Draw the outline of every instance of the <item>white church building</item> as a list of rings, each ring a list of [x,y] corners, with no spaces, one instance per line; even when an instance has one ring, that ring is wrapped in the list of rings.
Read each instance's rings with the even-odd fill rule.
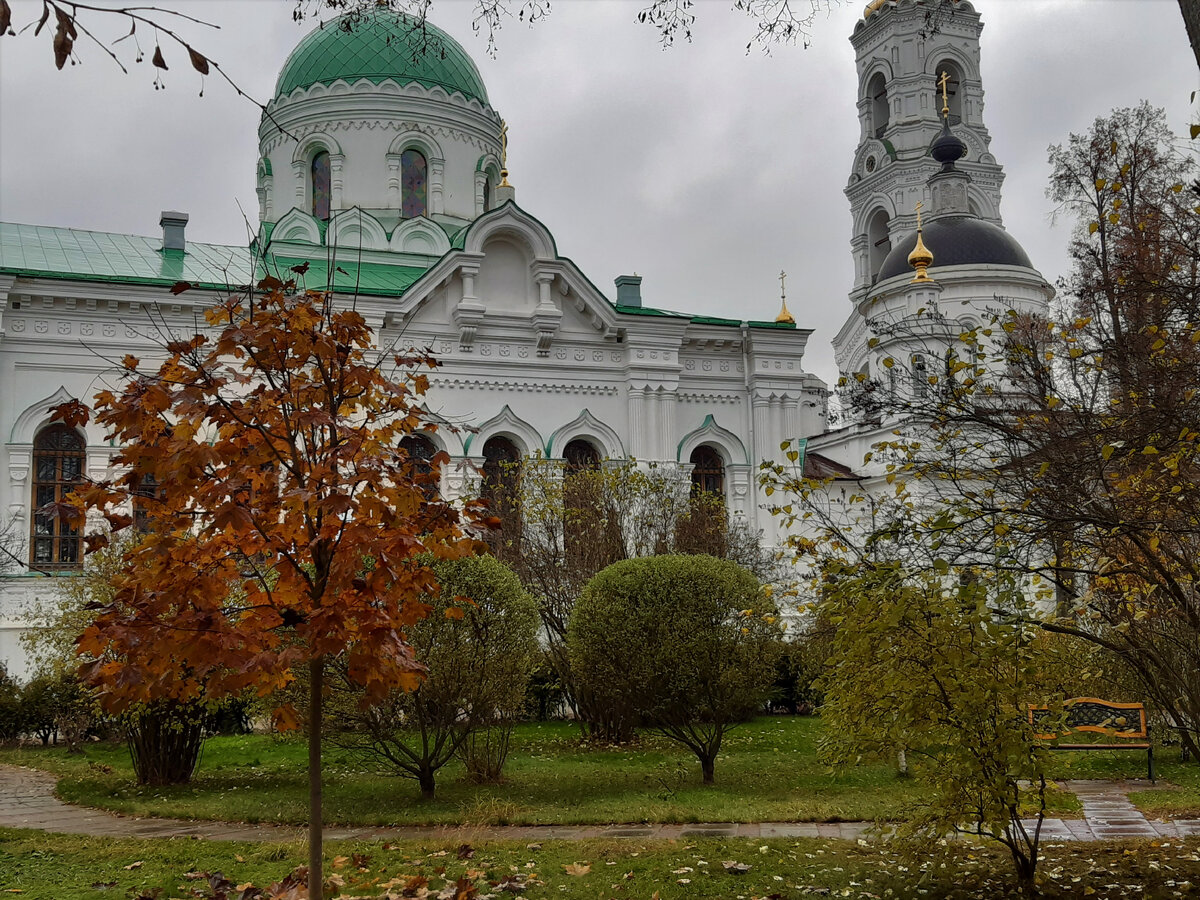
[[[308,33],[285,62],[260,125],[256,166],[260,226],[251,247],[190,242],[185,213],[164,212],[154,237],[87,232],[45,225],[0,224],[0,467],[0,523],[15,559],[0,573],[0,660],[19,678],[31,670],[18,642],[31,604],[54,597],[56,582],[82,568],[80,538],[38,511],[83,476],[103,477],[116,450],[99,429],[72,429],[51,419],[49,408],[72,397],[87,401],[125,352],[152,359],[163,334],[194,334],[205,308],[237,284],[308,261],[305,284],[354,298],[384,346],[428,347],[439,360],[426,404],[436,416],[471,427],[427,435],[426,450],[444,449],[456,464],[442,468],[445,495],[472,493],[485,461],[525,457],[634,459],[670,466],[725,496],[728,508],[773,544],[782,538],[754,478],[760,460],[779,458],[781,441],[808,438],[810,473],[870,481],[880,474],[863,465],[864,454],[890,427],[865,418],[828,427],[829,386],[803,368],[808,331],[783,310],[776,321],[741,321],[644,306],[636,274],[603,289],[557,251],[553,233],[518,202],[504,170],[506,130],[471,59],[453,39],[430,26],[438,51],[413,54],[405,19],[379,9],[349,30],[330,21]],[[935,32],[927,33],[922,0],[873,0],[855,29],[861,136],[846,192],[853,214],[854,279],[848,320],[834,340],[841,371],[878,373],[881,357],[907,353],[903,346],[867,345],[873,320],[905,316],[932,302],[962,322],[976,321],[998,296],[1038,310],[1053,292],[1000,222],[1001,168],[989,152],[979,68],[980,18],[967,0]],[[923,240],[933,254],[932,283],[912,284],[917,201],[924,203]],[[935,159],[930,150],[947,128],[961,155]],[[944,119],[938,79],[944,71],[949,117]],[[179,280],[195,287],[177,296],[169,290]]]

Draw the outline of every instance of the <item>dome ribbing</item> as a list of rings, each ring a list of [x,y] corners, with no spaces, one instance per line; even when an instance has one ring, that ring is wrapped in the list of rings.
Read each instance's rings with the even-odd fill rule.
[[[283,97],[297,89],[319,84],[329,85],[340,79],[352,84],[365,79],[377,84],[391,79],[399,84],[417,83],[429,88],[437,86],[488,105],[487,93],[477,68],[462,46],[446,33],[430,23],[378,6],[361,14],[344,15],[323,24],[304,37],[286,61],[277,80],[275,97]]]

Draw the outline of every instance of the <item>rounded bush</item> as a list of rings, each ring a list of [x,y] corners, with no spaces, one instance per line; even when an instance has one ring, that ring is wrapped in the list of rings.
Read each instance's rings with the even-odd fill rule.
[[[730,561],[697,555],[651,557],[622,561],[603,570],[588,583],[572,616],[568,636],[572,665],[580,684],[615,721],[628,717],[644,721],[693,750],[701,760],[707,782],[724,731],[761,708],[773,681],[778,634],[775,605],[751,573]]]

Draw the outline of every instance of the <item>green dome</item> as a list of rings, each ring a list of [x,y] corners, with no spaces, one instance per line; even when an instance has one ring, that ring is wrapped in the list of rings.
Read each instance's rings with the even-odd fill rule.
[[[450,93],[458,93],[488,105],[487,93],[477,68],[460,44],[442,30],[427,22],[377,6],[363,14],[341,16],[323,24],[304,37],[283,66],[277,81],[275,97],[283,97],[297,88],[306,88],[318,83],[328,85],[340,79],[352,84],[363,79],[379,84],[390,79],[400,84],[417,83],[429,88],[438,86]]]

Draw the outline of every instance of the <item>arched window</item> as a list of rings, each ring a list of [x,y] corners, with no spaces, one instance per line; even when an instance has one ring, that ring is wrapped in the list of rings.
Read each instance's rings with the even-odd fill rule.
[[[427,500],[435,498],[439,492],[438,484],[439,474],[433,462],[437,450],[432,440],[424,434],[410,434],[401,439],[400,446],[406,453],[411,464],[414,479],[420,486],[423,494]]]
[[[911,364],[913,398],[918,399],[926,399],[929,385],[926,361],[923,355],[917,354],[912,357]]]
[[[65,425],[51,425],[39,431],[34,440],[31,530],[31,565],[56,569],[77,568],[82,564],[79,530],[52,516],[45,508],[64,499],[82,479],[85,459],[85,443],[77,432]]]
[[[328,221],[330,217],[331,203],[331,172],[330,155],[327,151],[321,150],[314,155],[311,164],[311,199],[312,215],[319,220]]]
[[[427,206],[427,162],[425,156],[417,150],[409,148],[401,153],[401,213],[403,218],[415,218],[426,214]]]
[[[521,482],[520,453],[512,441],[504,437],[493,437],[486,441],[483,448],[484,463],[482,473],[482,498],[487,501],[492,512],[500,521],[500,528],[489,536],[489,542],[497,556],[505,559],[509,553],[519,557],[522,527],[519,498]]]
[[[885,210],[879,209],[871,217],[868,223],[868,261],[871,285],[876,282],[880,270],[891,249],[889,224],[890,218]]]
[[[493,191],[491,174],[485,176],[483,184],[483,211],[486,212],[492,208],[492,197]]]
[[[725,472],[722,458],[712,446],[702,445],[691,453],[689,460],[692,465],[691,481],[693,494],[712,494],[723,497]]]
[[[599,452],[593,444],[583,439],[575,439],[567,443],[563,451],[566,473],[568,475],[599,468],[601,457]]]
[[[604,479],[594,476],[600,470],[601,454],[593,444],[584,439],[573,439],[563,447],[563,542],[569,563],[577,567],[589,568],[599,561],[614,562],[621,557],[619,548],[623,546],[619,525],[608,509],[607,485]]]
[[[947,104],[949,108],[950,125],[959,124],[962,120],[961,71],[955,62],[946,59],[939,62],[935,69],[935,106],[940,118],[943,107],[941,84],[942,73],[949,75],[946,86]]]
[[[882,138],[885,133],[889,123],[889,110],[887,98],[886,83],[882,73],[876,73],[869,81],[866,95],[871,104],[871,132],[875,138]]]

